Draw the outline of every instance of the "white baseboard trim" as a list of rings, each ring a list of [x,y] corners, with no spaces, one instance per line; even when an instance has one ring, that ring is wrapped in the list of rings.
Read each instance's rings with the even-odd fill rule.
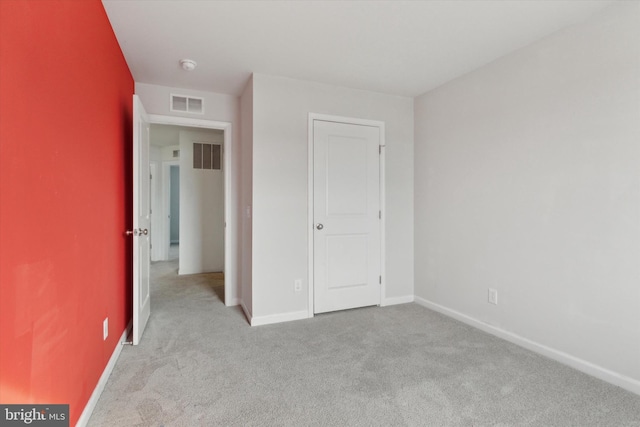
[[[81,415],[75,427],[85,427],[89,420],[107,383],[108,379],[112,372],[121,353],[124,346],[122,343],[125,342],[132,328],[132,322],[130,322],[121,336],[94,390]]]
[[[238,298],[231,298],[229,302],[230,303],[225,305],[228,306],[228,307],[240,305],[240,299]]]
[[[252,316],[250,312],[247,308],[244,302],[245,301],[240,301],[240,305],[250,325],[251,325]]]
[[[393,305],[404,304],[414,302],[414,295],[408,295],[399,297],[384,298],[381,304],[381,306],[388,306]]]
[[[250,319],[251,326],[257,326],[278,323],[309,318],[308,311],[304,310],[305,311],[282,313],[264,316],[255,316]]]
[[[640,381],[634,379],[607,369],[571,355],[520,336],[491,325],[459,312],[422,298],[415,296],[415,302],[420,305],[450,317],[488,333],[542,355],[604,381],[620,387],[633,393],[640,395]]]

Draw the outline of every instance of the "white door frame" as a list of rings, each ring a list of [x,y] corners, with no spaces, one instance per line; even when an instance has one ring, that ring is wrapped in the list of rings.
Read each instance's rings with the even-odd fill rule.
[[[386,275],[385,262],[386,256],[385,233],[386,212],[385,211],[385,157],[386,153],[385,134],[385,123],[381,121],[313,113],[309,113],[308,122],[308,255],[308,318],[314,317],[314,205],[314,128],[313,123],[315,120],[349,124],[370,126],[379,128],[380,132],[380,161],[379,165],[380,171],[380,208],[382,217],[380,223],[380,269],[381,280],[380,293],[380,305],[382,305],[386,291]]]
[[[150,219],[150,228],[151,262],[162,260],[162,246],[158,244],[159,240],[155,237],[161,235],[160,229],[163,227],[163,220],[160,216],[162,210],[157,208],[162,201],[162,196],[158,201],[159,189],[159,182],[161,179],[162,173],[160,169],[160,162],[156,161],[150,161],[150,174],[151,178],[150,193],[150,208],[151,212]]]
[[[232,146],[232,123],[226,122],[171,116],[153,114],[149,114],[149,119],[151,124],[158,124],[184,126],[190,127],[222,130],[224,134],[223,156],[224,168],[225,229],[224,233],[225,239],[225,245],[224,276],[225,300],[224,302],[226,306],[234,305],[235,302],[232,297],[232,290],[237,290],[235,274],[231,266],[236,265],[235,259],[236,255],[231,248],[235,246],[235,236],[229,231],[236,229],[235,225],[236,219],[233,215],[232,195],[231,192],[232,188],[231,183],[233,175]]]
[[[162,244],[162,253],[164,261],[169,259],[170,239],[170,221],[169,217],[170,209],[170,198],[171,190],[170,186],[171,182],[170,171],[171,166],[180,166],[180,161],[177,160],[162,161],[162,178],[163,182],[162,195],[162,209],[164,222],[163,224],[162,237],[163,237]]]

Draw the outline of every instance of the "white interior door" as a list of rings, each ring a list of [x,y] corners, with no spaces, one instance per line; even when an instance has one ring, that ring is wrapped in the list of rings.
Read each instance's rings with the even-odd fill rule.
[[[133,238],[133,344],[138,345],[150,315],[150,242],[149,238],[150,220],[150,209],[149,134],[150,125],[148,117],[138,96],[134,94],[133,99],[133,229],[131,233]]]
[[[313,125],[313,204],[314,233],[313,237],[314,313],[318,313],[380,304],[381,258],[380,207],[380,127],[314,120]]]

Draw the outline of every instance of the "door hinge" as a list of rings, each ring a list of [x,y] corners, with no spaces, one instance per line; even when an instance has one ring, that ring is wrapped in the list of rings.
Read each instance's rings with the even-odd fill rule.
[[[379,210],[379,219],[381,219],[381,210]]]
[[[381,284],[382,283],[381,276],[379,276],[379,284]]]
[[[379,154],[381,154],[381,151],[382,147],[383,146],[379,145]]]

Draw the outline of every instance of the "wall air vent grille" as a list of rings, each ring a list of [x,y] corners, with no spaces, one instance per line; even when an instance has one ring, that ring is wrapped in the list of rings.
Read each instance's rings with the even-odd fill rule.
[[[221,170],[221,160],[222,154],[221,145],[216,144],[194,143],[193,146],[193,169],[204,169]]]
[[[204,100],[203,98],[180,95],[175,94],[171,94],[170,101],[170,111],[175,112],[198,114],[204,114]]]

